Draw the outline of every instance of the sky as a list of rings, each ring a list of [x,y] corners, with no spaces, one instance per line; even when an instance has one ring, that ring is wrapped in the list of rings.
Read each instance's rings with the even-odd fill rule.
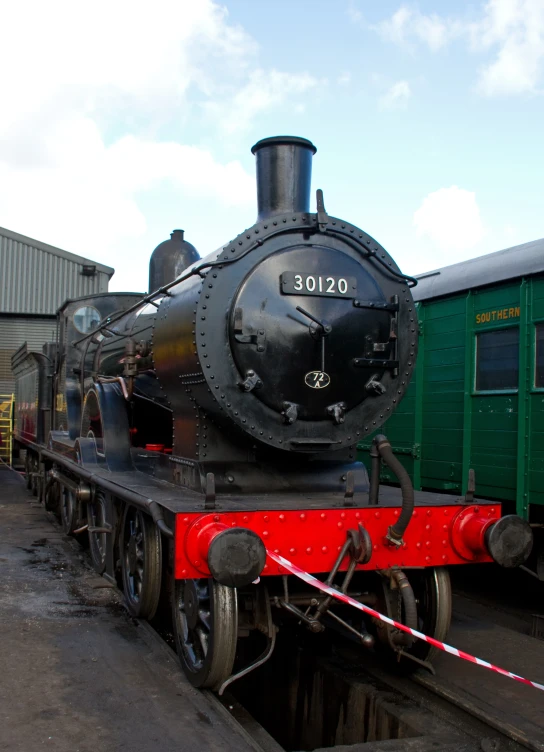
[[[178,227],[204,257],[254,223],[256,216],[255,172],[251,146],[262,137],[285,134],[307,137],[318,147],[313,162],[313,190],[323,188],[327,212],[360,226],[386,248],[406,274],[412,275],[544,236],[544,0],[432,0],[417,2],[354,0],[94,0],[93,4],[66,0],[0,1],[0,226],[115,267],[109,290],[146,291],[149,254]]]

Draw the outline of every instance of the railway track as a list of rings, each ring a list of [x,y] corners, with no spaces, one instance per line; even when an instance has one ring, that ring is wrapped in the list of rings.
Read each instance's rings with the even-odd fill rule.
[[[290,750],[330,748],[345,745],[358,745],[353,750],[389,749],[387,741],[396,740],[407,746],[390,747],[396,750],[411,749],[417,738],[422,749],[448,750],[452,749],[519,752],[529,749],[539,752],[544,748],[539,741],[528,738],[524,727],[514,721],[499,723],[494,718],[467,704],[460,693],[450,692],[433,676],[399,677],[384,669],[374,657],[369,656],[363,661],[357,647],[332,639],[328,653],[318,653],[319,646],[315,640],[303,638],[296,649],[288,648],[277,656],[276,664],[262,669],[262,674],[233,688],[233,693],[264,727],[275,734],[284,748]],[[258,704],[259,685],[267,686],[268,701],[266,707]]]
[[[481,744],[490,749],[543,751],[544,747],[544,710],[541,694],[536,690],[516,683],[447,654],[440,653],[435,659],[436,676],[422,670],[410,677],[402,677],[390,672],[371,654],[362,654],[360,648],[336,637],[329,641],[328,649],[319,641],[301,635],[298,649],[277,657],[277,668],[268,667],[269,674],[260,681],[272,685],[274,681],[284,688],[284,694],[296,695],[294,729],[298,729],[298,748],[312,749],[312,742],[303,748],[304,736],[302,728],[320,727],[328,745],[355,741],[359,738],[373,738],[396,729],[368,724],[368,707],[381,705],[384,714],[389,712],[384,706],[392,701],[396,708],[392,715],[411,719],[407,727],[397,726],[396,733],[411,733],[422,728],[427,735],[462,732],[456,742]],[[533,588],[534,601],[527,600],[524,610],[511,604],[506,596],[501,601],[486,599],[486,605],[478,604],[473,588],[470,599],[460,592],[454,595],[454,614],[449,642],[469,652],[507,666],[514,671],[539,677],[544,676],[544,644],[528,635],[528,613],[541,602],[541,591]],[[247,688],[240,687],[243,700],[265,726],[276,727],[278,715],[290,713],[287,706],[275,715],[266,709],[263,717],[253,699],[256,689],[249,679]],[[281,697],[274,697],[269,704],[272,708],[281,702]],[[346,724],[346,707],[353,719]],[[362,716],[366,718],[362,726],[356,719]],[[435,727],[439,718],[445,726]],[[511,629],[512,624],[519,625],[521,629]],[[519,583],[516,595],[519,602]]]

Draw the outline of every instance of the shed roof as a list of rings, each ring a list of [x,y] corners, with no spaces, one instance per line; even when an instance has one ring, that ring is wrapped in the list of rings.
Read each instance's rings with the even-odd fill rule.
[[[416,276],[419,282],[413,290],[414,300],[420,301],[449,295],[476,288],[529,276],[544,272],[544,238],[447,266]]]
[[[106,274],[110,277],[114,274],[115,269],[84,257],[58,248],[43,242],[4,228],[0,227],[0,235],[13,240],[24,245],[30,246],[46,253],[52,254],[58,257],[66,259],[71,262],[83,265],[92,265],[96,266],[97,270]]]
[[[107,291],[109,280],[114,272],[113,268],[55,247],[4,228],[0,228],[0,313],[16,314],[53,315],[66,298],[73,298]]]

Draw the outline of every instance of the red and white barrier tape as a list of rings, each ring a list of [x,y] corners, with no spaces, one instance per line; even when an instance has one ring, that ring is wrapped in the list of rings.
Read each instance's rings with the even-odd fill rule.
[[[267,550],[268,556],[278,564],[282,566],[295,576],[323,592],[396,628],[428,643],[441,650],[505,676],[527,685],[544,691],[544,685],[526,679],[504,669],[450,646],[398,622],[359,602],[327,585],[274,552]]]

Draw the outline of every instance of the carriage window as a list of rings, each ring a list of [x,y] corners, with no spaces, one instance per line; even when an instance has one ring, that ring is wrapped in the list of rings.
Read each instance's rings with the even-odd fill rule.
[[[540,388],[544,388],[544,323],[536,324],[535,362],[535,387]]]
[[[519,331],[518,327],[506,328],[477,334],[476,363],[476,391],[493,391],[518,388],[519,352]]]

